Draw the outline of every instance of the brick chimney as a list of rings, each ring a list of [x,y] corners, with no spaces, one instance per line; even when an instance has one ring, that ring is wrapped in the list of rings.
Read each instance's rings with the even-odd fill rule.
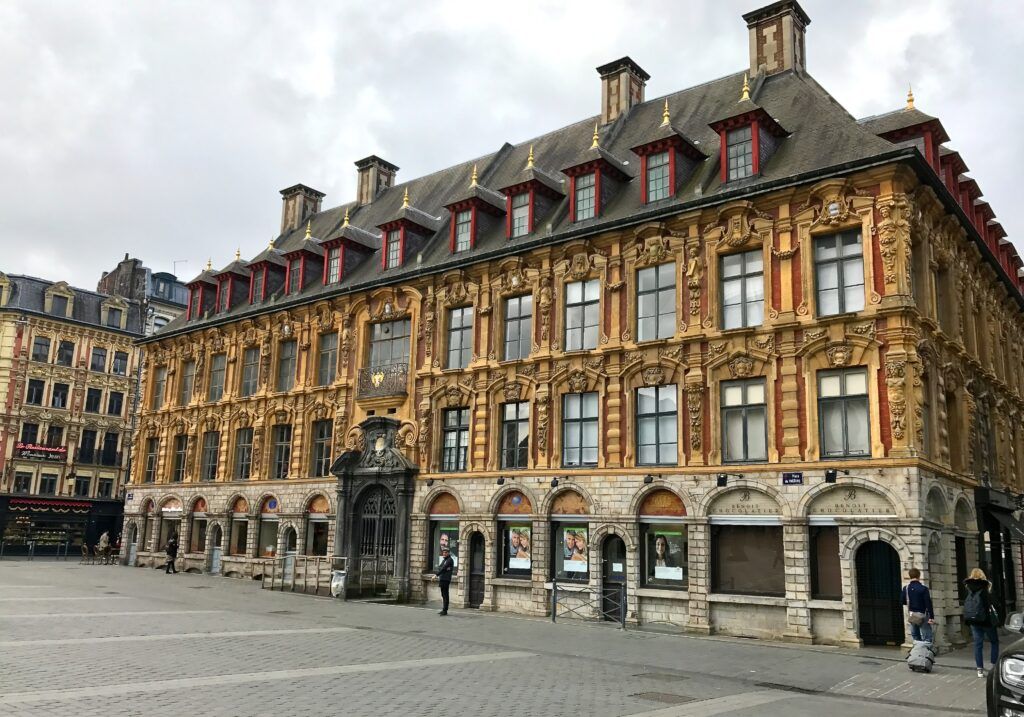
[[[379,193],[393,185],[395,176],[400,168],[374,155],[372,155],[354,163],[358,171],[357,194],[357,204],[364,205],[372,203]]]
[[[627,56],[596,68],[601,78],[601,125],[608,124],[633,106],[644,102],[645,83],[651,76]]]
[[[792,69],[806,70],[805,51],[805,27],[810,24],[810,19],[796,0],[780,0],[742,16],[747,23],[749,34],[750,70],[751,77],[763,71],[768,75]]]
[[[283,201],[281,225],[281,234],[295,229],[304,224],[308,217],[319,212],[321,207],[321,202],[325,194],[302,184],[298,184],[280,191]]]

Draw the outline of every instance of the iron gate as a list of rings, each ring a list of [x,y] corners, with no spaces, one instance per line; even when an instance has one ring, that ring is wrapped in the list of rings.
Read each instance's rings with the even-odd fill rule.
[[[359,519],[358,588],[361,596],[382,594],[388,590],[388,580],[395,575],[395,550],[396,504],[394,496],[385,487],[377,485],[368,489],[358,513]]]

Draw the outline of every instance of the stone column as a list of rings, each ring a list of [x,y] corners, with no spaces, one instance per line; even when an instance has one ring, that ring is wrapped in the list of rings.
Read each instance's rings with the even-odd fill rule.
[[[701,522],[688,524],[688,564],[689,572],[688,587],[689,601],[686,627],[689,631],[711,634],[711,619],[708,598],[711,589],[710,580],[710,524],[706,519]]]
[[[783,522],[784,567],[787,603],[787,625],[785,636],[787,640],[808,643],[812,642],[811,615],[807,604],[811,597],[809,566],[809,544],[807,524],[804,519]]]

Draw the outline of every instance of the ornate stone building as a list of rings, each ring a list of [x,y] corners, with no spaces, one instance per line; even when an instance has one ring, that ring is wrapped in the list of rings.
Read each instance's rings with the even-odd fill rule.
[[[110,530],[112,539],[120,531],[123,489],[130,449],[130,417],[137,385],[138,347],[132,342],[143,334],[139,304],[116,296],[108,296],[36,278],[0,273],[0,465],[4,466],[0,488],[0,530],[7,554],[28,550],[31,542],[37,552],[63,551],[67,543],[76,551],[83,541],[92,546],[103,531]]]
[[[986,566],[1007,609],[1015,605],[1019,576],[1013,501],[1022,482],[1022,264],[937,119],[908,106],[878,117],[855,120],[808,74],[803,47],[808,18],[796,1],[784,0],[748,14],[749,67],[653,101],[643,96],[648,75],[628,57],[602,66],[599,115],[418,179],[396,184],[397,167],[373,155],[358,163],[358,200],[324,210],[321,193],[300,184],[284,190],[281,235],[254,258],[207,270],[192,281],[188,315],[145,343],[144,404],[126,526],[143,563],[158,561],[163,539],[180,530],[188,568],[209,569],[214,552],[227,575],[260,575],[266,558],[294,551],[347,557],[349,596],[383,591],[416,601],[434,596],[428,577],[443,543],[459,557],[456,596],[460,604],[537,614],[548,611],[553,581],[599,614],[624,584],[629,621],[672,624],[687,630],[843,643],[903,641],[903,620],[893,599],[906,568],[921,567],[935,597],[942,641],[960,641],[958,583],[967,567]]]

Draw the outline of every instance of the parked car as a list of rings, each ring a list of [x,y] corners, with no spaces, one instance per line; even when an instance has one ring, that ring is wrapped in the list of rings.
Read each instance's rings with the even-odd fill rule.
[[[1024,717],[1024,633],[1024,613],[1013,613],[1008,617],[1004,626],[1011,634],[1011,638],[1001,650],[997,664],[988,674],[986,686],[987,700],[987,713],[989,717]]]

